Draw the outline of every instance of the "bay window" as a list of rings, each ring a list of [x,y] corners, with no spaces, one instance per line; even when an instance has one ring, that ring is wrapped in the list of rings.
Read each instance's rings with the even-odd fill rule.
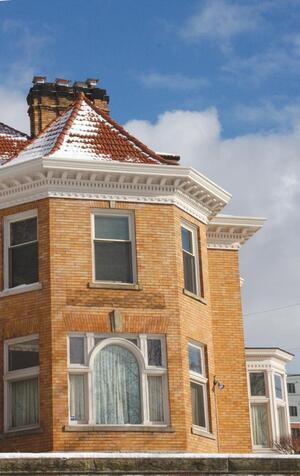
[[[4,377],[5,399],[5,431],[17,430],[35,427],[39,426],[39,343],[37,335],[36,335],[5,341],[4,350]]]
[[[197,229],[192,225],[184,222],[181,226],[182,253],[183,259],[184,288],[187,291],[195,295],[199,296],[201,293],[200,272],[199,265],[198,233]]]
[[[278,432],[281,439],[289,435],[289,431],[287,421],[287,414],[286,401],[284,391],[283,379],[281,374],[275,373],[274,377],[275,397],[277,412]]]
[[[124,211],[101,210],[93,213],[93,243],[94,265],[94,280],[102,282],[129,283],[135,283],[136,277],[134,232],[133,213]]]
[[[73,334],[68,337],[69,355],[69,419],[71,425],[85,424],[102,427],[114,425],[122,426],[155,425],[166,425],[168,421],[167,405],[165,345],[163,336],[129,335],[114,335],[110,337],[103,335],[87,333],[89,334]]]
[[[14,288],[19,286],[30,285],[38,282],[38,241],[37,218],[37,210],[31,210],[29,211],[6,217],[4,220],[4,289]]]
[[[250,372],[249,375],[250,399],[253,443],[254,447],[263,448],[270,447],[270,432],[269,409],[269,397],[267,390],[266,376],[264,372],[258,372]]]
[[[189,342],[188,350],[189,358],[189,370],[191,394],[192,416],[192,423],[193,427],[207,431],[209,430],[207,400],[207,379],[205,369],[205,355],[203,346]]]

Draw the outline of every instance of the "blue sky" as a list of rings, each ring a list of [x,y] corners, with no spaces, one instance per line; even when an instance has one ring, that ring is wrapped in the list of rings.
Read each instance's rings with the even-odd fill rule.
[[[50,81],[61,76],[75,81],[97,76],[110,95],[112,116],[154,149],[180,153],[183,165],[192,165],[232,193],[232,203],[225,212],[267,217],[268,223],[241,251],[241,273],[245,281],[243,292],[246,338],[249,345],[269,346],[277,345],[297,353],[291,369],[300,373],[300,311],[299,278],[300,256],[299,245],[300,225],[299,214],[300,192],[300,98],[299,87],[300,65],[300,0],[294,0],[72,0],[0,0],[0,120],[23,130],[28,130],[25,97],[34,74],[46,75]]]

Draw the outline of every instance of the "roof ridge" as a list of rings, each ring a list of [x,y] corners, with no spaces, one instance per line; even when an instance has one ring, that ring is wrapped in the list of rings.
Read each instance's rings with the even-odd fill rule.
[[[65,111],[63,115],[67,113],[69,110],[73,108],[73,110],[70,116],[67,120],[57,138],[52,148],[48,154],[49,155],[50,155],[57,151],[63,143],[64,139],[65,136],[71,127],[75,119],[80,108],[82,102],[83,102],[85,95],[81,92],[76,100],[72,105],[72,106]]]
[[[150,156],[151,158],[167,164],[176,165],[172,160],[165,159],[158,154],[140,141],[134,136],[129,133],[126,129],[111,118],[109,114],[106,113],[100,109],[86,97],[84,93],[80,93],[85,101],[95,112],[99,114],[108,122],[117,129],[137,146],[144,152]]]

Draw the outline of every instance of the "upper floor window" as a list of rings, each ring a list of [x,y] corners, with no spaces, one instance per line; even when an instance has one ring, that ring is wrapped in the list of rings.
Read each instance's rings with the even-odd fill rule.
[[[298,414],[297,410],[297,406],[289,406],[289,411],[290,417],[296,417]]]
[[[289,394],[294,394],[296,393],[295,384],[296,383],[287,383],[287,389]]]
[[[121,211],[102,210],[94,213],[93,218],[94,222],[93,224],[94,234],[93,238],[94,244],[94,279],[97,281],[123,283],[134,283],[136,279],[134,231],[133,216],[131,212]]]
[[[189,224],[183,223],[181,226],[182,250],[183,258],[184,284],[184,289],[198,296],[201,292],[200,274],[199,265],[198,233],[196,228]]]
[[[5,396],[4,417],[6,430],[25,429],[38,426],[39,422],[39,343],[38,336],[34,335],[9,340],[5,342],[4,351],[4,374]]]
[[[191,388],[192,417],[192,425],[208,431],[207,384],[207,379],[205,371],[204,358],[204,348],[197,344],[190,343],[188,347],[189,361],[190,389]]]
[[[4,220],[4,289],[12,288],[23,285],[33,284],[38,282],[38,243],[37,210],[30,210],[30,211],[6,217]]]
[[[69,336],[69,380],[70,424],[111,425],[164,425],[168,422],[167,409],[166,368],[164,338],[161,336],[131,335],[124,335],[109,337],[105,335],[90,334],[82,335],[73,335]]]
[[[264,372],[251,372],[249,376],[250,380],[250,388],[251,396],[266,396],[265,376]]]

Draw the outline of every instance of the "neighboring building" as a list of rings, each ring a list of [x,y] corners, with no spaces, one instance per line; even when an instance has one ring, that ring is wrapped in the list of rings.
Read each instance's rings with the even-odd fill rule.
[[[300,374],[291,374],[287,376],[287,387],[288,395],[289,409],[291,428],[292,435],[297,436],[295,437],[300,437]]]
[[[293,355],[279,348],[246,348],[246,354],[248,377],[249,398],[251,419],[252,438],[253,450],[256,452],[275,449],[275,443],[280,443],[281,438],[290,437],[290,426],[287,390],[287,385],[286,364],[292,360]]]
[[[72,85],[63,79],[49,84],[44,77],[36,77],[28,97],[32,140],[13,158],[3,155],[4,164],[0,168],[0,189],[1,241],[4,252],[1,264],[0,320],[4,358],[2,364],[4,379],[0,379],[0,403],[2,451],[173,451],[241,453],[252,452],[241,302],[238,250],[263,224],[264,219],[219,215],[231,197],[228,193],[195,170],[180,166],[178,156],[156,153],[127,132],[109,116],[107,91],[97,88],[94,80]]]

